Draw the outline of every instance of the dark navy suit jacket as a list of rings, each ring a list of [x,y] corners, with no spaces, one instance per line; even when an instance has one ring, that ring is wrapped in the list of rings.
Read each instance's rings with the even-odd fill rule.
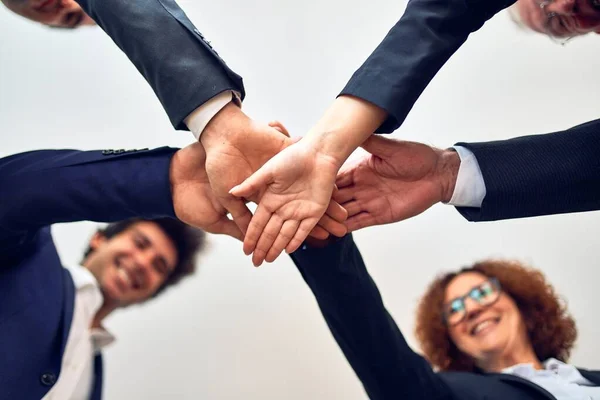
[[[50,224],[85,220],[108,222],[134,217],[150,218],[159,217],[174,217],[169,180],[170,158],[177,149],[161,148],[150,151],[130,151],[126,152],[61,150],[28,152],[0,159],[0,400],[39,400],[51,389],[60,376],[62,359],[73,315],[75,292],[73,281],[69,273],[62,265],[51,237]],[[101,399],[102,381],[102,359],[97,357],[94,364],[96,377],[91,398],[97,400]]]
[[[484,374],[457,372],[436,373],[423,357],[411,350],[398,327],[386,309],[376,285],[369,274],[351,235],[332,240],[328,245],[319,248],[305,245],[291,255],[302,276],[312,291],[329,328],[371,399],[388,400],[556,400],[554,396],[530,381],[509,374]],[[583,376],[600,386],[600,371],[579,370]]]

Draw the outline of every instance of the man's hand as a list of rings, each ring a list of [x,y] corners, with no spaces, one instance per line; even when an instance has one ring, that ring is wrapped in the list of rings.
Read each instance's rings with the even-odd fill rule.
[[[170,169],[170,176],[173,204],[176,216],[182,221],[211,233],[226,234],[242,241],[244,236],[236,224],[227,217],[227,211],[221,204],[218,198],[214,195],[205,169],[206,153],[201,143],[197,142],[176,152],[172,158]]]
[[[351,231],[374,225],[380,225],[400,221],[418,215],[436,203],[449,201],[453,193],[460,164],[460,159],[457,153],[451,150],[440,150],[418,143],[389,139],[378,136],[372,136],[361,146],[370,153],[351,165],[344,166],[339,174],[336,182],[339,189],[333,196],[348,212],[347,228]]]

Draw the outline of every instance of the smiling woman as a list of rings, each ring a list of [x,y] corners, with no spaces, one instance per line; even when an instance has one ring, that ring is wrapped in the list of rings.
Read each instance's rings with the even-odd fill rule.
[[[433,281],[420,302],[417,315],[416,335],[426,356],[433,365],[441,370],[467,371],[472,372],[480,370],[497,372],[517,364],[530,363],[537,367],[541,367],[541,362],[553,358],[566,362],[577,336],[575,322],[568,313],[551,285],[547,283],[542,273],[514,261],[490,260],[480,262],[456,272],[445,274]]]

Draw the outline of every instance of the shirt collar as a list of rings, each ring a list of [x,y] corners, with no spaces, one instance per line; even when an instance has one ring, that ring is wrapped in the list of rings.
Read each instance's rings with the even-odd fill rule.
[[[97,280],[91,272],[86,267],[79,265],[68,265],[64,267],[70,272],[72,277],[77,294],[85,291],[89,291],[91,298],[91,304],[93,315],[97,312],[102,305],[104,299]],[[94,347],[94,351],[98,352],[105,347],[113,343],[117,338],[103,326],[97,328],[90,328],[90,336]]]

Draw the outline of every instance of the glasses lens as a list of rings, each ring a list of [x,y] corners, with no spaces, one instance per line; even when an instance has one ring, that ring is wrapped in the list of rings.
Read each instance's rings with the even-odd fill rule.
[[[483,306],[489,305],[497,300],[500,292],[498,287],[491,281],[487,281],[475,288],[469,293],[469,297],[471,298],[479,304]]]
[[[446,305],[445,313],[447,322],[451,325],[455,324],[461,321],[464,316],[465,312],[465,305],[463,299],[455,299]]]

